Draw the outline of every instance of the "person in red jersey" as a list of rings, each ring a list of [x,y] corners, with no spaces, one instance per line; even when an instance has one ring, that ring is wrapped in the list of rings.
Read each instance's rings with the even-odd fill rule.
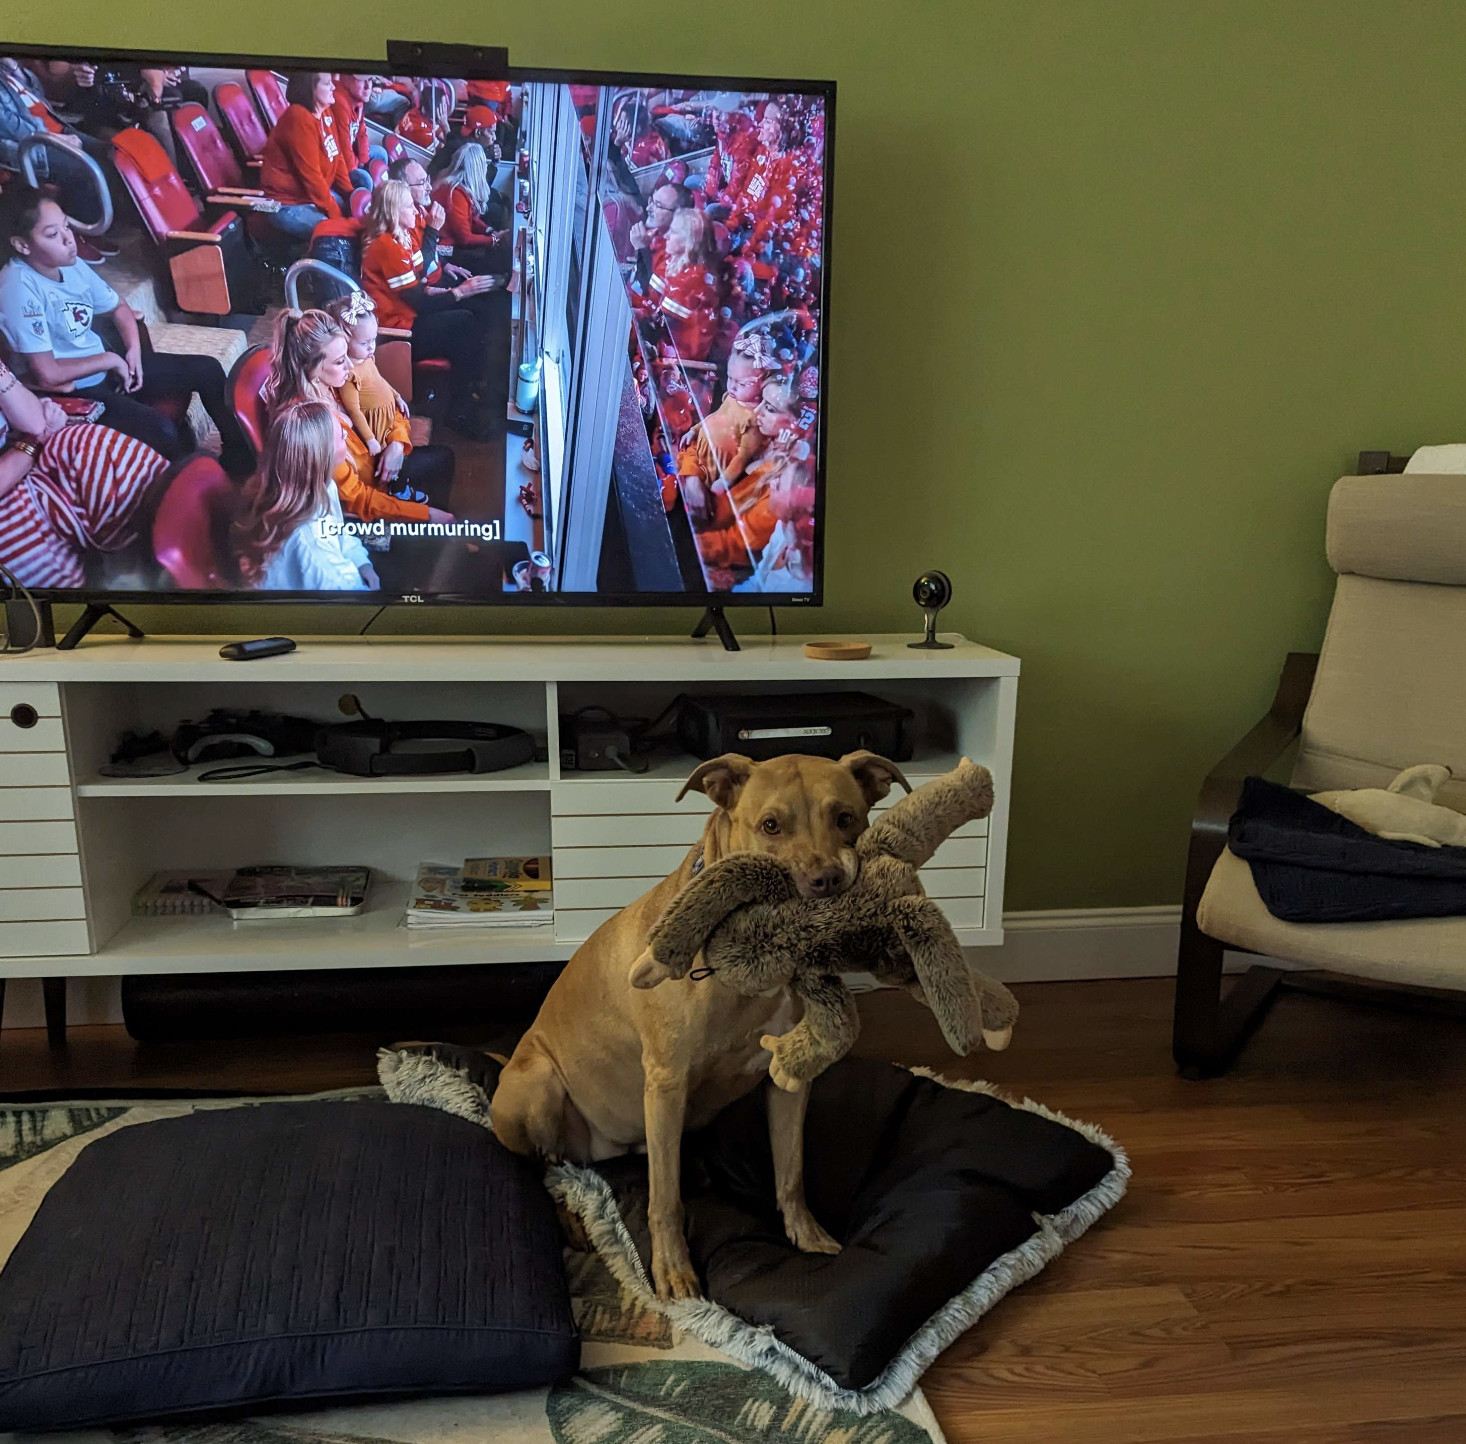
[[[799,157],[787,149],[786,118],[780,102],[771,99],[764,105],[757,132],[757,144],[740,191],[727,193],[731,211],[729,228],[747,230],[755,244],[765,240],[784,215],[792,211],[799,173]]]
[[[651,278],[650,287],[656,306],[682,361],[706,361],[716,337],[721,296],[720,264],[711,222],[705,214],[691,207],[677,212],[668,228],[663,265]]]
[[[446,242],[454,264],[472,273],[506,275],[513,264],[508,229],[493,229],[489,218],[496,208],[497,198],[493,189],[489,160],[482,146],[471,144],[461,148],[433,192],[433,198],[444,211],[445,218],[440,237],[440,253]]]
[[[336,94],[334,76],[328,72],[293,72],[285,88],[289,106],[271,133],[264,153],[260,184],[266,195],[280,203],[280,210],[265,215],[275,228],[293,239],[308,240],[315,226],[327,219],[339,217],[352,184],[342,145],[336,133],[333,109]]]
[[[467,436],[476,437],[502,430],[508,389],[507,294],[493,277],[473,276],[448,290],[426,280],[423,254],[415,230],[419,213],[406,183],[388,179],[374,192],[363,229],[362,284],[376,305],[380,325],[410,330],[414,359],[441,357],[450,361],[451,425]]]
[[[728,205],[731,197],[738,197],[743,191],[758,143],[757,129],[750,117],[740,110],[714,112],[712,118],[716,140],[705,178],[704,191],[708,204]]]
[[[375,76],[343,73],[337,75],[332,112],[336,137],[344,155],[352,187],[370,190],[374,186],[368,166],[372,160],[379,159],[385,164],[387,160],[385,149],[371,141],[371,133],[366,123],[366,110],[375,86]]]

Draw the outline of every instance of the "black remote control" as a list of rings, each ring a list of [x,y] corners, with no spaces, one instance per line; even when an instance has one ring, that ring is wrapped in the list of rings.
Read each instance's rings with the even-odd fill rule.
[[[283,637],[271,637],[224,644],[220,649],[220,656],[226,660],[243,661],[255,660],[290,653],[296,649],[296,641]]]

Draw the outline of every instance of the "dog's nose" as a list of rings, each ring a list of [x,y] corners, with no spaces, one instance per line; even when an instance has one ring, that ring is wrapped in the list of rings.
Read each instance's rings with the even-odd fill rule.
[[[808,885],[813,896],[822,898],[831,896],[838,891],[844,879],[842,869],[832,865],[811,874]]]

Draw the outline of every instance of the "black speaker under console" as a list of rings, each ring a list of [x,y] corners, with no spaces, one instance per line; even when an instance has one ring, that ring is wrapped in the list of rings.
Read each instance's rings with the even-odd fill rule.
[[[497,1030],[522,1027],[532,1020],[563,962],[253,973],[232,973],[125,976],[121,984],[123,1019],[129,1033],[137,1041],[156,1042],[334,1033],[378,1033],[384,1041],[438,1036],[445,1030],[482,1029],[485,1041]]]

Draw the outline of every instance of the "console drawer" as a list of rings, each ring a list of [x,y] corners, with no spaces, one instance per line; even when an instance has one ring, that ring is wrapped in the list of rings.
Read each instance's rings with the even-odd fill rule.
[[[0,957],[84,955],[90,952],[90,944],[87,925],[83,920],[29,921],[0,922]]]
[[[73,801],[70,786],[0,786],[0,822],[20,823],[58,821],[70,821],[73,817]]]
[[[556,853],[564,847],[632,847],[679,844],[686,850],[702,836],[705,819],[698,814],[652,814],[551,817],[552,845]]]

